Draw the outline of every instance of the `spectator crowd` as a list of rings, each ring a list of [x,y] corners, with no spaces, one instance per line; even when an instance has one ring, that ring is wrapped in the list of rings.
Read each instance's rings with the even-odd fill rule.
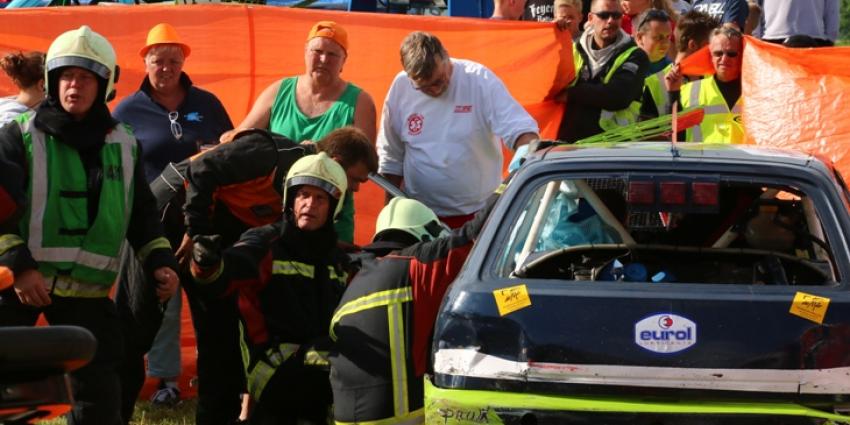
[[[466,257],[502,180],[503,146],[513,152],[512,170],[539,136],[538,122],[516,101],[498,75],[476,61],[454,57],[435,35],[415,30],[400,45],[401,70],[391,82],[379,117],[372,95],[340,75],[350,52],[347,32],[341,24],[321,20],[306,34],[303,74],[282,77],[263,90],[244,119],[235,126],[215,94],[194,85],[184,67],[193,50],[168,23],[157,24],[139,44],[145,73],[136,91],[108,110],[119,74],[111,42],[86,26],[60,34],[46,52],[9,53],[0,65],[20,91],[0,101],[0,267],[13,271],[15,283],[0,293],[0,326],[31,326],[42,312],[49,323],[83,326],[99,340],[93,362],[71,374],[74,403],[69,424],[128,424],[146,374],[160,383],[151,401],[167,407],[179,402],[181,286],[185,292],[195,328],[198,356],[198,424],[326,423],[329,408],[337,422],[422,423],[422,384],[428,340],[440,300]],[[610,130],[696,108],[704,109],[704,120],[677,136],[687,142],[744,143],[741,121],[741,69],[744,33],[791,48],[833,46],[838,32],[838,0],[495,0],[493,19],[545,21],[571,34],[575,77],[553,100],[567,104],[557,135],[562,143],[574,143]],[[376,172],[404,191],[406,198],[388,196],[371,244],[354,245],[354,193]],[[706,46],[714,72],[708,76],[687,75],[680,63]]]

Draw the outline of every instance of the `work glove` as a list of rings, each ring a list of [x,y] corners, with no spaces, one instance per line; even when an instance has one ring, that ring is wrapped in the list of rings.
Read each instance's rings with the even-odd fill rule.
[[[529,149],[529,145],[527,144],[521,146],[517,148],[509,164],[508,168],[508,172],[512,173],[518,169],[519,169],[525,157],[528,153]]]
[[[199,267],[204,268],[212,267],[218,265],[221,260],[221,249],[220,245],[221,235],[216,234],[214,235],[195,235],[192,239],[194,243],[194,247],[192,253],[193,260]]]

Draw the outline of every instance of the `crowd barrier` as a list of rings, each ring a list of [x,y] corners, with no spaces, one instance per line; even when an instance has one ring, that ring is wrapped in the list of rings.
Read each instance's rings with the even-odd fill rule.
[[[333,20],[343,25],[349,33],[349,55],[342,73],[344,78],[364,88],[375,100],[379,116],[386,92],[395,75],[401,70],[399,47],[403,38],[413,30],[426,30],[438,35],[452,56],[476,60],[488,66],[506,83],[513,95],[543,123],[550,123],[545,134],[554,138],[560,117],[560,109],[543,101],[549,94],[564,86],[571,77],[571,53],[568,36],[551,25],[522,22],[506,22],[481,19],[413,16],[390,14],[354,13],[229,4],[187,6],[151,5],[19,9],[0,12],[0,54],[20,50],[46,50],[58,34],[85,24],[107,37],[116,49],[121,75],[117,86],[118,96],[112,107],[123,97],[138,89],[144,75],[143,61],[137,52],[144,44],[148,30],[157,23],[167,22],[175,26],[182,39],[193,48],[184,68],[195,84],[216,94],[223,102],[234,123],[241,122],[259,93],[277,78],[304,73],[304,44],[310,28],[318,20]],[[374,221],[383,202],[383,191],[368,183],[356,197],[356,243],[368,243],[374,229]],[[5,76],[0,83],[0,94],[11,94],[15,89]]]

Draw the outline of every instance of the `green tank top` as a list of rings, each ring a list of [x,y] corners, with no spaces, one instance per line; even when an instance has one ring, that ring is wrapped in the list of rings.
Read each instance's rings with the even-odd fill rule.
[[[341,96],[326,112],[319,116],[311,118],[304,115],[298,107],[295,96],[297,77],[291,77],[283,80],[272,107],[269,126],[270,131],[283,135],[297,142],[308,140],[317,141],[333,130],[344,126],[353,124],[355,108],[361,89],[350,82]]]
[[[297,142],[308,140],[317,141],[335,129],[353,124],[355,108],[361,89],[349,82],[340,98],[322,115],[312,118],[305,116],[298,107],[295,96],[297,77],[291,77],[283,80],[272,107],[269,126],[270,131],[283,135]],[[353,243],[354,237],[354,200],[351,192],[345,198],[343,208],[335,223],[335,228],[339,239],[346,242]]]

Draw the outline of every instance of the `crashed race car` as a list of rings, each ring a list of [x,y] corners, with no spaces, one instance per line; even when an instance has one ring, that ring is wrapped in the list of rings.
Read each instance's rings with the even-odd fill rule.
[[[600,146],[556,146],[534,153],[507,185],[461,273],[444,300],[435,327],[429,376],[426,380],[426,422],[437,424],[741,424],[850,424],[850,194],[841,177],[828,162],[806,154],[748,146],[653,143],[647,142]]]

